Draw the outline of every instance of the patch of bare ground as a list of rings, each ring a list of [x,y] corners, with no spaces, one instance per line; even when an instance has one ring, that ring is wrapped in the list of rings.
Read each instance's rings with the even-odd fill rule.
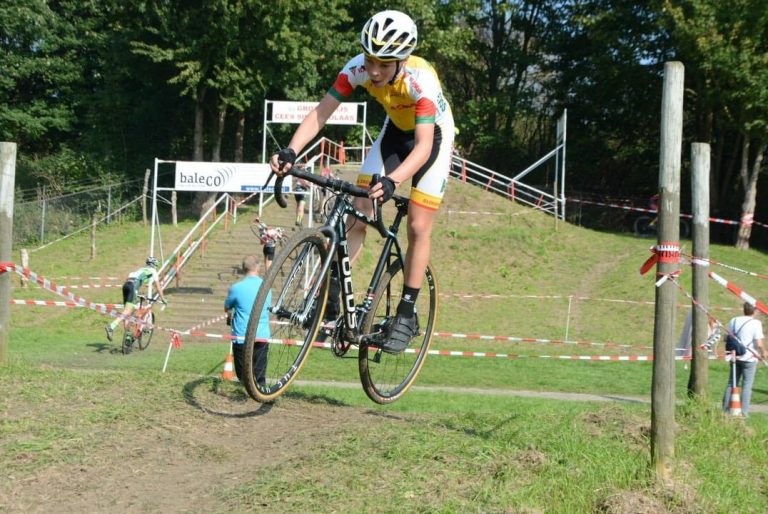
[[[689,514],[701,512],[700,507],[696,505],[695,490],[686,484],[676,484],[669,486],[656,486],[648,490],[632,491],[618,491],[610,493],[596,503],[595,508],[595,513],[606,514]]]
[[[383,421],[380,417],[363,409],[344,406],[322,397],[288,396],[273,405],[261,405],[250,400],[237,385],[205,378],[187,385],[185,389],[186,405],[181,408],[164,410],[161,415],[148,415],[148,424],[136,423],[102,429],[92,442],[82,441],[88,446],[75,464],[67,461],[46,463],[27,473],[16,471],[0,480],[0,512],[78,512],[221,512],[224,508],[216,503],[221,493],[247,480],[264,468],[305,455],[316,441],[338,438],[364,424],[369,427]]]

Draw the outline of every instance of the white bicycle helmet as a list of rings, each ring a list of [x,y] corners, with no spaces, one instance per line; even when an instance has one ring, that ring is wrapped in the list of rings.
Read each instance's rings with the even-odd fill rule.
[[[154,257],[148,257],[145,262],[146,265],[149,266],[156,268],[158,267],[159,263],[158,259]]]
[[[413,51],[416,46],[418,37],[417,28],[412,19],[403,12],[392,10],[386,10],[373,15],[364,26],[361,35],[361,44],[365,53],[382,61],[402,60],[408,57]]]

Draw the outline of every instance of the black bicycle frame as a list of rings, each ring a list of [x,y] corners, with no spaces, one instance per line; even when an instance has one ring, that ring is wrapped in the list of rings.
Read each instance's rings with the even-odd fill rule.
[[[355,304],[350,258],[347,235],[347,216],[351,215],[356,219],[370,226],[377,227],[377,220],[355,209],[349,201],[343,198],[337,198],[326,223],[320,229],[331,241],[329,249],[329,254],[337,253],[335,263],[341,287],[342,303],[345,315],[346,328],[352,330],[358,342],[361,336],[359,323],[370,311],[375,291],[383,274],[391,263],[393,257],[397,258],[401,265],[404,265],[402,250],[396,235],[402,220],[407,215],[408,199],[401,197],[392,198],[397,208],[397,213],[386,234],[384,245],[367,290],[364,300],[359,306]],[[325,277],[326,270],[322,272]]]

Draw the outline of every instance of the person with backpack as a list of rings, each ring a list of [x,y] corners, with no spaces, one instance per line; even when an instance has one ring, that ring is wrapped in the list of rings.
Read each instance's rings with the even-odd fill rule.
[[[733,358],[730,365],[735,366],[735,373],[729,373],[729,381],[723,397],[723,412],[728,412],[730,408],[732,389],[741,383],[741,407],[743,416],[747,417],[750,405],[752,387],[759,361],[768,356],[764,342],[764,337],[762,323],[756,316],[756,309],[754,304],[744,302],[743,309],[744,315],[732,318],[727,325],[726,351],[730,351]]]

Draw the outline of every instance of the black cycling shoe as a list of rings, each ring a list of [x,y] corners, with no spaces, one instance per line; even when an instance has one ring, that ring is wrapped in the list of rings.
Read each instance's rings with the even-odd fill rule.
[[[413,338],[419,334],[418,320],[416,315],[409,318],[397,315],[389,326],[387,331],[381,341],[377,342],[376,346],[386,353],[395,354],[399,354],[405,351],[410,344]]]

